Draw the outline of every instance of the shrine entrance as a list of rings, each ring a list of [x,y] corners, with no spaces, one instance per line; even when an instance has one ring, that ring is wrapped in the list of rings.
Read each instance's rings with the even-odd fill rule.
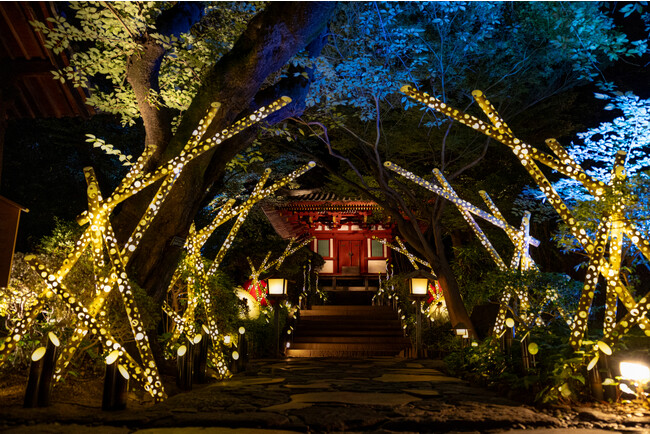
[[[343,275],[360,275],[361,253],[362,240],[342,240],[338,242],[338,251],[339,273]]]

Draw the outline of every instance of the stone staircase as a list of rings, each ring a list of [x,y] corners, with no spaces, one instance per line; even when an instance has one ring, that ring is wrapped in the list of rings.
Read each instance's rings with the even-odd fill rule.
[[[388,306],[334,305],[313,306],[311,310],[301,310],[300,318],[294,333],[294,339],[287,351],[287,357],[320,357],[361,358],[371,356],[394,356],[407,353],[411,346],[410,340],[404,336],[399,318],[394,310]]]

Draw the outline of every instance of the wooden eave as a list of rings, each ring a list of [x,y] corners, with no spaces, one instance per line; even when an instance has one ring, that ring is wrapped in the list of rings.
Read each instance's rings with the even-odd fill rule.
[[[54,2],[1,2],[0,8],[0,94],[6,119],[80,117],[88,117],[94,114],[93,109],[85,105],[86,95],[82,89],[53,79],[52,71],[69,65],[68,59],[65,53],[57,55],[45,48],[45,40],[42,34],[35,31],[29,22],[35,20],[45,22],[48,17],[56,16]]]

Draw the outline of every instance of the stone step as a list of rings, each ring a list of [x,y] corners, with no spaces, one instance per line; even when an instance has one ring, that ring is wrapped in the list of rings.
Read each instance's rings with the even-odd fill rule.
[[[357,335],[351,336],[333,336],[329,335],[325,336],[315,336],[311,335],[307,336],[303,336],[295,335],[293,341],[295,343],[358,343],[362,344],[366,343],[373,344],[378,343],[382,344],[385,343],[406,345],[410,343],[409,339],[402,335],[384,336],[385,335],[377,336],[361,336]]]
[[[404,334],[401,329],[397,330],[369,330],[364,332],[360,332],[356,330],[336,330],[332,331],[324,330],[303,330],[298,328],[294,334],[294,339],[299,338],[304,339],[328,337],[337,338],[346,337],[363,339],[365,338],[372,339],[379,337],[391,338],[389,339],[404,337]]]
[[[395,343],[388,342],[384,343],[315,343],[293,342],[290,347],[291,349],[300,350],[310,350],[333,351],[374,352],[372,351],[391,351],[398,352],[406,348],[405,342]]]
[[[339,312],[331,311],[327,312],[307,311],[300,311],[300,317],[305,319],[316,318],[322,318],[330,320],[332,317],[349,318],[381,318],[385,319],[388,318],[393,319],[397,318],[397,312],[387,312],[383,311],[375,312],[368,312],[364,311],[360,312],[345,311]]]
[[[338,358],[345,359],[364,358],[382,356],[395,356],[405,354],[401,351],[396,352],[391,350],[387,351],[379,351],[375,350],[371,351],[342,351],[338,350],[306,349],[294,349],[290,348],[286,350],[286,356],[290,358],[292,357],[299,358]]]
[[[358,319],[352,319],[348,320],[338,319],[331,321],[323,320],[319,319],[315,320],[306,320],[301,318],[298,323],[301,328],[316,329],[355,329],[364,330],[387,329],[400,328],[401,324],[400,321],[394,319],[390,320],[382,320],[378,321]]]
[[[406,353],[411,346],[409,339],[404,336],[401,324],[395,311],[387,306],[351,305],[326,305],[324,306],[314,306],[309,310],[301,310],[300,319],[296,328],[291,346],[287,351],[287,357],[345,357],[354,358],[376,356],[394,356]]]
[[[386,311],[393,312],[393,309],[389,306],[380,306],[358,305],[315,305],[311,307],[311,309],[304,310],[301,312],[319,311],[366,311],[377,312]]]

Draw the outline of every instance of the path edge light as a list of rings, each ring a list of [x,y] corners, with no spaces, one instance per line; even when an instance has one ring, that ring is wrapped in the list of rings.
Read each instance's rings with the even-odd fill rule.
[[[435,276],[423,270],[418,269],[406,275],[409,283],[409,292],[410,298],[416,303],[416,341],[415,354],[416,358],[420,358],[423,356],[422,345],[422,331],[421,333],[422,321],[421,317],[422,303],[428,298],[428,291],[430,282],[435,280]]]
[[[286,296],[287,292],[287,285],[288,281],[284,278],[275,277],[275,278],[267,278],[268,288],[268,295],[272,297],[281,297]]]

